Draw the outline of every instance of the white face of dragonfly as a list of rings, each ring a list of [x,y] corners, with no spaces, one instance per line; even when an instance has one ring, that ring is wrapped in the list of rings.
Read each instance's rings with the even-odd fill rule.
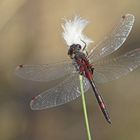
[[[81,45],[77,44],[72,44],[74,45],[71,45],[68,51],[68,54],[72,60],[75,56],[75,54],[79,53],[81,50]]]

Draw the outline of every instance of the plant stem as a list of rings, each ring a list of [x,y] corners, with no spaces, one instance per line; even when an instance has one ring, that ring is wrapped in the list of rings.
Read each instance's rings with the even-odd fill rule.
[[[82,102],[84,114],[85,120],[86,128],[88,139],[89,140],[91,140],[91,136],[89,124],[87,111],[86,104],[85,95],[84,94],[83,81],[83,76],[81,75],[79,75],[80,83],[81,92],[82,98]]]

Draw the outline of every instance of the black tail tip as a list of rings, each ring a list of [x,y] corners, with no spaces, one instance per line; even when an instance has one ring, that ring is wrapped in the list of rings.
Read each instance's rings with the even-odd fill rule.
[[[112,124],[111,120],[109,119],[106,121],[110,124]]]

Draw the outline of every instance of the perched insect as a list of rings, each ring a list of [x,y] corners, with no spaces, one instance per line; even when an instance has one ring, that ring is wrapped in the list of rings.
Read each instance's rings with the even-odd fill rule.
[[[110,59],[104,58],[109,55],[121,47],[124,42],[128,36],[132,28],[134,21],[134,16],[130,14],[126,14],[126,15],[122,17],[119,23],[113,30],[102,42],[98,44],[88,51],[88,45],[93,41],[86,37],[82,32],[85,27],[88,23],[88,21],[79,17],[75,17],[74,20],[66,20],[64,25],[62,25],[63,29],[64,29],[63,36],[68,46],[68,54],[72,61],[64,61],[53,64],[43,65],[19,65],[16,69],[16,74],[21,78],[30,80],[35,81],[46,81],[55,80],[66,76],[66,79],[54,87],[50,89],[45,91],[32,99],[30,103],[31,109],[35,110],[39,110],[48,108],[53,107],[64,104],[71,101],[75,99],[81,95],[80,91],[79,74],[83,76],[84,89],[85,93],[91,86],[92,88],[100,108],[104,115],[104,116],[109,123],[111,122],[107,109],[102,97],[96,87],[95,83],[104,83],[113,80],[117,79],[122,76],[126,74],[136,68],[140,65],[140,49],[136,49],[126,53],[118,57],[114,57]]]

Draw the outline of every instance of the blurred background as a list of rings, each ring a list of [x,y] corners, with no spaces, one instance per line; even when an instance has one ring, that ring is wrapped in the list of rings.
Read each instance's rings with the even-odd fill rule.
[[[42,64],[60,61],[64,59],[68,59],[67,54],[67,48],[61,34],[62,32],[61,23],[63,22],[62,17],[71,18],[77,14],[91,21],[85,31],[86,34],[95,41],[95,44],[103,38],[113,27],[119,20],[121,16],[127,13],[135,14],[136,20],[132,32],[123,46],[123,47],[116,52],[118,55],[132,49],[139,47],[140,41],[140,18],[139,9],[140,1],[136,0],[110,0],[106,1],[102,0],[63,0],[59,1],[55,0],[0,0],[0,140],[79,140],[87,140],[84,122],[84,120],[81,103],[81,98],[62,106],[41,111],[32,111],[29,106],[30,101],[32,96],[36,95],[45,90],[55,85],[55,82],[47,83],[40,83],[23,80],[15,76],[14,72],[15,68],[18,64]],[[100,90],[102,93],[110,112],[113,124],[108,126],[101,113],[93,95],[91,94],[91,90],[86,94],[88,110],[92,136],[94,140],[140,140],[140,112],[139,108],[140,104],[139,97],[140,99],[140,70],[139,68],[125,76],[119,79],[103,85],[99,85]]]

